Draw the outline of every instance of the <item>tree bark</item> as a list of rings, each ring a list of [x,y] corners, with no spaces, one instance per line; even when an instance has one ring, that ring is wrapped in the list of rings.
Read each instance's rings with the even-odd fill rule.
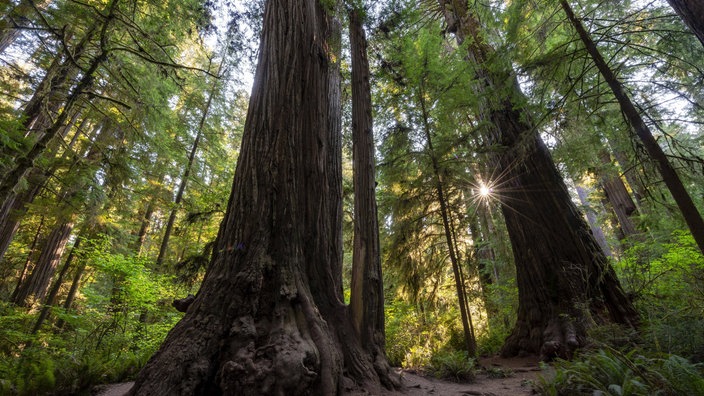
[[[668,0],[668,2],[683,21],[691,30],[703,45],[704,47],[704,3],[700,0]]]
[[[642,142],[650,157],[656,164],[665,184],[671,193],[684,218],[684,219],[700,250],[704,255],[704,220],[698,210],[675,170],[670,163],[665,153],[659,145],[625,90],[621,83],[606,62],[595,44],[581,22],[575,15],[569,4],[566,0],[559,1],[570,22],[577,32],[582,42],[604,79],[608,84],[620,106],[621,110],[632,129]]]
[[[49,235],[35,266],[29,277],[21,286],[13,302],[19,306],[30,307],[35,303],[41,301],[45,296],[55,270],[58,265],[73,228],[73,222],[60,222],[54,228]]]
[[[375,154],[369,67],[367,56],[367,42],[360,9],[354,8],[349,10],[349,33],[351,48],[352,74],[352,124],[353,146],[354,220],[353,258],[350,303],[349,307],[352,323],[361,342],[369,354],[369,357],[382,380],[388,378],[390,369],[385,352],[384,303],[377,208],[375,189]]]
[[[19,275],[17,280],[16,285],[10,297],[9,301],[15,301],[16,297],[20,291],[23,284],[32,260],[32,256],[34,252],[39,241],[40,236],[44,225],[45,217],[41,215],[41,219],[34,236],[32,243],[30,246],[25,263]]]
[[[638,315],[623,291],[615,274],[590,232],[584,220],[571,200],[564,182],[522,104],[523,97],[509,63],[502,60],[484,39],[480,22],[469,10],[467,0],[439,0],[449,31],[454,32],[459,42],[467,44],[469,59],[476,76],[475,90],[485,96],[479,112],[479,117],[487,123],[487,141],[502,150],[494,150],[492,174],[499,179],[490,181],[496,196],[500,201],[514,255],[519,296],[518,316],[514,329],[502,348],[502,356],[512,356],[522,353],[540,353],[543,359],[558,357],[570,358],[576,348],[585,344],[587,328],[597,319],[605,316],[605,310],[613,322],[637,325]]]
[[[347,375],[366,389],[376,389],[381,382],[352,328],[347,309],[343,304],[338,274],[332,274],[332,268],[340,268],[338,242],[341,230],[332,214],[340,205],[341,191],[330,191],[336,168],[340,135],[331,136],[331,110],[340,97],[329,97],[332,79],[337,81],[335,45],[337,27],[317,0],[269,0],[266,4],[258,65],[239,158],[227,212],[221,226],[213,258],[200,290],[184,317],[169,334],[159,350],[141,371],[131,392],[135,395],[189,395],[222,394],[255,395],[340,394],[344,389],[343,376]]]
[[[137,241],[136,239],[134,250],[138,256],[141,256],[144,243],[151,223],[151,219],[155,209],[155,198],[152,198],[147,204],[144,214],[142,218],[142,222],[139,230],[137,236]]]
[[[68,256],[50,290],[48,295],[44,301],[43,306],[32,330],[32,334],[36,334],[46,320],[50,316],[52,306],[56,303],[57,296],[66,275],[71,266],[77,250],[80,246],[81,239],[79,236],[74,243]]]
[[[0,261],[4,257],[19,227],[21,218],[25,215],[28,209],[27,204],[31,203],[41,190],[44,182],[43,171],[29,173],[28,180],[30,187],[26,190],[17,195],[13,194],[5,203],[4,208],[0,209]]]
[[[606,152],[601,152],[602,165],[607,169],[600,170],[600,184],[604,191],[605,195],[615,214],[624,237],[630,237],[639,234],[631,217],[633,214],[637,214],[637,208],[633,200],[628,192],[624,183],[620,176],[611,174],[608,168],[612,165],[610,155]]]

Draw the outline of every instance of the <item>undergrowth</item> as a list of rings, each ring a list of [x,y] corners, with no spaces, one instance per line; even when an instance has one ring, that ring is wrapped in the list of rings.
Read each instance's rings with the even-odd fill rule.
[[[537,385],[537,390],[540,394],[550,396],[571,396],[590,395],[609,396],[696,395],[704,395],[704,378],[701,365],[691,363],[686,359],[676,355],[660,357],[647,357],[637,348],[625,353],[615,349],[607,348],[584,353],[572,361],[557,360],[554,365],[556,375],[551,379],[542,378]]]

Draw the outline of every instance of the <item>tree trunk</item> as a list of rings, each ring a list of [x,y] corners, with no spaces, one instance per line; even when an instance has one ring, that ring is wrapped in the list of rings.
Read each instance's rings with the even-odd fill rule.
[[[329,97],[331,79],[338,80],[335,47],[336,23],[328,17],[317,0],[269,0],[266,4],[258,65],[239,158],[227,212],[221,226],[213,259],[199,292],[184,317],[169,334],[159,350],[141,371],[131,394],[207,395],[214,394],[261,395],[340,394],[346,386],[342,376],[348,375],[361,386],[374,392],[380,381],[351,325],[334,269],[340,268],[338,243],[341,230],[332,214],[339,206],[342,191],[330,191],[331,178],[337,178],[339,135],[332,136],[330,115],[331,101],[338,101],[340,97]]]
[[[19,275],[17,280],[16,285],[10,297],[9,301],[15,301],[16,297],[20,291],[30,266],[31,260],[37,245],[44,225],[45,217],[41,215],[41,219],[36,231],[31,245],[30,246],[25,263]]]
[[[5,204],[6,208],[0,209],[0,261],[3,258],[19,227],[21,218],[25,215],[28,209],[27,204],[31,203],[41,190],[43,186],[44,180],[43,176],[40,181],[38,177],[42,172],[33,172],[29,175],[28,180],[30,184],[30,188],[16,195],[12,194],[11,198]]]
[[[577,18],[566,0],[559,1],[570,22],[577,32],[582,42],[604,79],[608,84],[618,102],[622,112],[633,130],[642,142],[652,160],[656,163],[665,184],[670,191],[686,222],[700,250],[704,255],[704,220],[697,209],[675,170],[670,163],[666,155],[655,139],[650,130],[614,73],[603,58],[596,45],[582,24]]]
[[[21,286],[13,302],[19,306],[30,307],[36,302],[40,301],[44,298],[56,268],[59,263],[69,237],[73,228],[73,222],[61,222],[55,226],[49,235],[35,266],[29,277]]]
[[[601,155],[602,164],[604,168],[600,172],[600,183],[604,191],[605,195],[615,214],[624,237],[630,237],[639,234],[631,217],[634,213],[637,214],[637,208],[626,187],[619,175],[612,175],[609,169],[612,165],[610,155],[606,152],[602,152]]]
[[[458,42],[467,44],[469,60],[474,68],[476,79],[475,90],[486,96],[478,114],[487,124],[487,141],[502,149],[493,155],[494,174],[498,180],[490,180],[496,197],[500,200],[515,259],[519,304],[515,327],[503,346],[502,355],[513,356],[522,353],[540,353],[544,360],[557,356],[568,358],[576,348],[585,344],[586,331],[596,316],[601,317],[606,310],[613,322],[637,325],[638,314],[625,295],[615,274],[590,232],[584,220],[571,200],[566,187],[548,151],[531,122],[529,113],[522,107],[522,94],[508,62],[503,63],[484,39],[479,20],[469,10],[467,0],[440,0],[449,30],[455,32]]]
[[[138,256],[141,256],[144,243],[151,223],[151,219],[155,209],[155,198],[152,198],[148,203],[145,209],[144,214],[142,218],[142,223],[139,230],[135,244],[134,250]]]
[[[156,262],[156,266],[161,266],[165,257],[167,250],[169,241],[175,221],[178,209],[182,201],[183,197],[198,149],[203,132],[204,125],[210,111],[213,97],[217,90],[218,83],[215,81],[209,92],[199,123],[197,133],[193,143],[191,149],[174,201],[174,205],[170,213],[160,247],[160,250]],[[224,59],[219,67],[218,75],[222,69],[222,66],[225,61]]]
[[[668,2],[675,11],[696,36],[704,47],[704,3],[700,0],[668,0]]]
[[[470,357],[476,356],[476,341],[472,330],[471,319],[466,298],[464,282],[459,260],[457,247],[453,235],[453,226],[450,221],[442,176],[439,164],[435,153],[434,152],[430,130],[429,117],[425,102],[425,93],[422,86],[422,80],[418,99],[422,113],[423,127],[434,174],[435,188],[439,205],[450,260],[453,272],[464,337],[465,347]]]
[[[593,236],[604,253],[610,257],[614,257],[605,235],[604,232],[597,220],[597,216],[594,210],[590,208],[589,194],[585,187],[575,184],[575,187],[581,204],[584,208],[584,211]]]
[[[32,334],[35,334],[41,327],[51,312],[51,308],[56,302],[56,298],[66,275],[71,265],[76,254],[77,249],[80,247],[81,238],[78,236],[67,258],[51,288],[48,295],[43,304],[43,306],[32,330]]]
[[[72,279],[71,285],[66,297],[66,299],[63,304],[63,309],[68,312],[72,306],[78,291],[82,277],[85,272],[86,266],[85,259],[79,263]],[[63,319],[61,319],[57,322],[56,327],[62,329],[65,323]]]
[[[369,68],[367,57],[367,42],[361,19],[360,10],[355,8],[349,11],[349,34],[351,47],[352,75],[352,118],[354,185],[354,233],[350,309],[351,320],[362,344],[367,350],[381,379],[387,378],[390,368],[385,356],[384,303],[377,208],[375,190],[375,154]]]

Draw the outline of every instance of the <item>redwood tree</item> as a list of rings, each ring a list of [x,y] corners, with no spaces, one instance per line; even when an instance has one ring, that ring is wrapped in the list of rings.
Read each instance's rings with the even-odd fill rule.
[[[521,353],[539,353],[545,358],[570,356],[575,348],[584,345],[587,328],[596,320],[602,319],[632,325],[637,323],[638,315],[622,289],[614,272],[591,234],[587,225],[571,199],[547,148],[539,136],[528,111],[522,106],[523,98],[509,62],[497,54],[485,38],[479,18],[472,13],[466,0],[439,0],[440,12],[444,15],[448,31],[454,32],[459,43],[466,45],[469,61],[475,75],[474,90],[484,96],[477,113],[486,125],[484,132],[486,142],[494,147],[493,163],[494,191],[499,199],[514,253],[519,300],[516,325],[502,348],[502,355],[511,356]]]
[[[339,96],[330,94],[339,91],[339,74],[337,70],[338,24],[317,0],[269,0],[266,4],[258,65],[232,191],[211,264],[198,294],[184,317],[169,334],[159,350],[142,370],[131,393],[137,395],[167,394],[172,395],[236,394],[247,395],[340,394],[352,381],[342,379],[347,376],[366,389],[377,389],[380,379],[354,331],[341,293],[340,208]]]
[[[351,47],[352,81],[352,122],[354,181],[354,235],[353,260],[350,299],[350,312],[355,329],[363,344],[371,355],[371,360],[383,364],[375,369],[384,371],[389,369],[385,365],[384,302],[380,253],[379,229],[377,215],[373,124],[369,66],[367,55],[367,41],[362,22],[363,12],[360,7],[351,7],[349,11],[349,34]]]

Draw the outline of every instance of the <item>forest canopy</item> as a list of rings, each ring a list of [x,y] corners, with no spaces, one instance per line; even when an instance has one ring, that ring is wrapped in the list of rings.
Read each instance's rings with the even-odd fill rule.
[[[0,5],[0,395],[87,394],[98,384],[136,380],[131,394],[331,394],[402,391],[403,383],[394,366],[467,381],[481,371],[480,358],[530,356],[555,365],[556,375],[532,385],[543,394],[611,393],[615,383],[623,394],[696,394],[704,391],[704,220],[704,12],[695,0],[642,1],[526,0],[475,2],[464,0],[269,0],[263,1],[11,0]]]

